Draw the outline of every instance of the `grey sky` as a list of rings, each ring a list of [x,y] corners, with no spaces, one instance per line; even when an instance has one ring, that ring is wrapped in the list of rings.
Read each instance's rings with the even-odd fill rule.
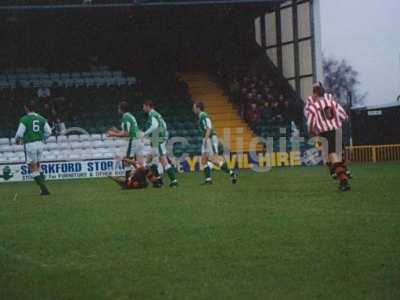
[[[393,102],[400,93],[400,0],[320,0],[321,6],[322,45],[324,56],[333,56],[340,59],[344,58],[348,60],[360,74],[361,89],[368,93],[365,104],[375,104]]]

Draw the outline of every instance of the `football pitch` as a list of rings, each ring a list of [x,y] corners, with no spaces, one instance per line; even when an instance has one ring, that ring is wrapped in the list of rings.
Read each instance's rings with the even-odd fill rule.
[[[340,194],[336,184],[322,167],[302,168],[277,168],[267,173],[241,172],[238,185],[232,185],[224,174],[215,171],[214,186],[200,186],[204,175],[196,173],[179,176],[180,185],[178,189],[163,188],[124,192],[108,179],[59,181],[48,182],[52,195],[46,198],[37,197],[38,187],[33,183],[0,184],[0,299],[258,299],[400,299],[400,163],[384,163],[365,165],[353,165],[352,192]]]

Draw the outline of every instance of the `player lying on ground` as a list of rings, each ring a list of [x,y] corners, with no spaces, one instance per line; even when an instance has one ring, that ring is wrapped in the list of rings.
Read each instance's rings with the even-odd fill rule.
[[[211,172],[213,165],[220,166],[221,170],[230,175],[231,181],[234,185],[237,181],[237,173],[229,168],[224,158],[218,155],[218,147],[219,141],[210,119],[207,114],[204,110],[204,104],[201,102],[196,102],[193,106],[193,112],[198,116],[199,126],[203,136],[202,152],[201,163],[205,166],[204,169],[206,179],[204,184],[212,184]]]
[[[148,167],[143,166],[133,159],[129,159],[125,158],[123,161],[125,166],[126,165],[132,166],[136,169],[130,173],[127,180],[123,177],[108,177],[120,185],[123,189],[142,189],[148,187],[149,182],[153,184],[153,186],[157,184],[158,179],[157,178]]]
[[[341,134],[340,130],[343,126],[343,122],[347,120],[348,116],[340,104],[334,100],[334,98],[331,94],[325,93],[322,83],[318,82],[313,85],[313,96],[309,97],[306,101],[304,112],[307,121],[308,129],[311,135],[322,137],[326,143],[327,141],[327,149],[323,148],[324,156],[331,173],[339,182],[339,187],[341,191],[346,191],[350,190],[349,179],[349,173],[342,157],[342,152],[336,149],[336,133]]]
[[[129,138],[128,149],[127,147],[126,156],[128,158],[135,158],[139,162],[143,163],[143,157],[141,152],[143,147],[142,143],[139,137],[139,128],[135,117],[129,111],[129,106],[127,101],[121,101],[118,105],[118,114],[122,116],[121,123],[121,130],[114,128],[109,129],[106,134],[108,137]],[[130,166],[125,166],[125,180],[127,181],[129,177],[130,171]]]
[[[167,148],[166,146],[168,138],[168,134],[167,127],[166,123],[163,118],[154,108],[152,101],[148,100],[143,105],[143,110],[148,116],[146,124],[146,129],[144,133],[144,137],[150,139],[153,150],[153,155],[155,155],[159,160],[170,180],[170,187],[177,187],[178,183],[175,170],[170,163],[167,156]],[[153,164],[151,167],[152,172],[155,174],[158,179],[158,184],[162,186],[162,181],[157,166]]]
[[[21,118],[17,132],[15,137],[17,144],[24,143],[26,162],[29,166],[30,171],[34,180],[40,188],[42,197],[50,194],[46,186],[44,174],[40,170],[40,162],[44,147],[43,141],[51,135],[51,129],[46,119],[34,112],[35,103],[33,101],[27,103],[24,107],[26,115]]]

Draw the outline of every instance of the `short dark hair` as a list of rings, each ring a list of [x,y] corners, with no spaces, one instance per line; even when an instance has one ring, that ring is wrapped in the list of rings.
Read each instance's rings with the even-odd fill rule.
[[[143,104],[150,107],[151,108],[155,107],[154,106],[153,101],[151,100],[146,100]]]
[[[120,102],[119,105],[120,110],[125,113],[126,111],[127,113],[129,109],[129,105],[127,101],[124,100]]]
[[[317,82],[313,84],[313,93],[321,97],[324,96],[325,92],[325,90],[321,82],[319,81],[317,81]]]
[[[26,109],[30,111],[34,111],[36,106],[36,105],[35,101],[31,100],[26,102],[25,103],[24,105]]]
[[[195,107],[199,109],[200,111],[204,111],[204,103],[202,102],[195,102]]]

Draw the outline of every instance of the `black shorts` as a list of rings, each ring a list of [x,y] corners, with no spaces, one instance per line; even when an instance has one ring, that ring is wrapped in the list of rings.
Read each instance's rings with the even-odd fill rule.
[[[330,131],[328,131],[320,134],[320,137],[324,138],[327,140],[328,144],[328,154],[335,153],[336,153],[336,131],[334,130]],[[324,145],[324,143],[321,144]]]

